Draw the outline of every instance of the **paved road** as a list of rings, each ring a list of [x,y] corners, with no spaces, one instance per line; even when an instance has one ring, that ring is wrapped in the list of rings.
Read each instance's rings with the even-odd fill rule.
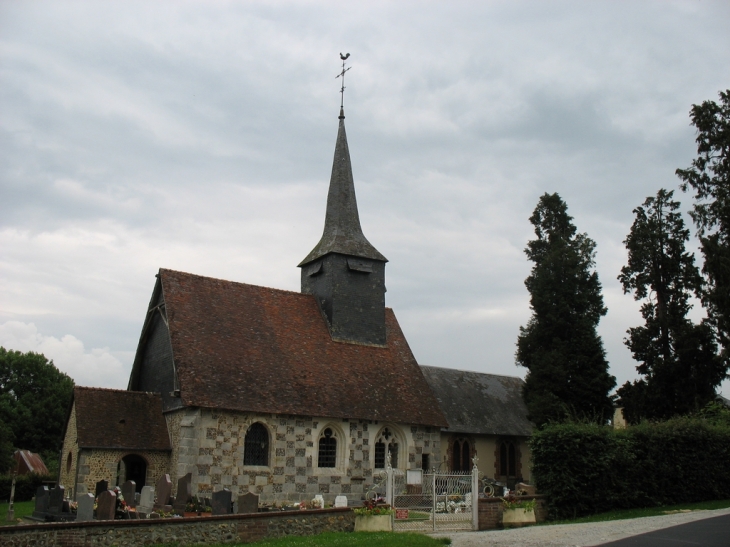
[[[660,547],[675,546],[730,547],[730,514],[675,526],[647,533],[608,543],[602,544],[601,547]]]
[[[683,532],[671,532],[672,537],[668,539],[666,531],[679,529],[679,525],[698,524],[700,529],[708,529],[707,535],[703,535],[701,539],[708,541],[719,532],[720,543],[707,543],[707,547],[730,547],[730,508],[711,511],[696,511],[658,516],[604,522],[560,525],[534,526],[509,530],[498,530],[478,532],[443,533],[434,535],[452,538],[452,547],[579,547],[600,546],[642,546],[653,547],[657,545],[672,547],[683,547],[693,545],[706,545],[703,543],[677,543],[669,540],[680,539]],[[622,540],[638,538],[659,531],[665,532],[657,536],[659,543],[617,543]],[[698,534],[695,528],[689,527],[689,536]],[[708,519],[710,522],[702,526]]]

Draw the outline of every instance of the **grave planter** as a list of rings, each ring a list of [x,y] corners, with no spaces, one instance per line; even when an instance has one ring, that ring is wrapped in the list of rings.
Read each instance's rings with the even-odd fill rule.
[[[355,520],[355,532],[367,532],[392,531],[392,522],[391,515],[385,514],[387,515],[356,515]]]
[[[512,509],[504,509],[502,517],[502,522],[505,527],[518,527],[536,523],[535,512],[534,510],[527,510],[523,508],[514,508]]]

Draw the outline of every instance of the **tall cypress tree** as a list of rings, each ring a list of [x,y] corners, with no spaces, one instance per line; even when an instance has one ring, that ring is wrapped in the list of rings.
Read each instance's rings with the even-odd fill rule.
[[[702,302],[708,313],[709,323],[713,328],[723,349],[722,357],[727,371],[730,366],[730,89],[719,93],[720,102],[706,101],[699,105],[693,105],[690,114],[691,122],[697,129],[697,156],[688,169],[677,169],[676,173],[683,182],[680,187],[686,192],[691,186],[695,193],[695,203],[690,213],[696,226],[704,259],[703,269],[705,285],[701,295]]]
[[[656,196],[647,198],[643,205],[634,209],[635,219],[629,234],[624,242],[628,251],[628,264],[623,267],[619,276],[625,293],[633,292],[635,300],[642,300],[641,312],[645,325],[629,329],[625,343],[639,363],[637,370],[644,377],[632,384],[628,382],[618,390],[619,403],[624,409],[624,416],[634,424],[643,418],[661,419],[698,410],[715,397],[715,389],[724,378],[724,370],[718,357],[712,329],[705,323],[695,324],[686,317],[691,307],[690,298],[701,290],[702,280],[691,253],[686,251],[685,244],[689,239],[689,230],[685,228],[679,209],[680,203],[672,200],[673,192],[661,189]]]
[[[532,421],[538,425],[570,418],[586,419],[603,423],[611,416],[613,407],[609,392],[616,384],[615,378],[608,373],[608,365],[601,339],[596,331],[600,318],[608,312],[604,305],[598,276],[594,269],[595,242],[586,235],[578,232],[567,212],[567,206],[557,193],[546,194],[541,197],[530,219],[535,229],[536,238],[528,243],[525,252],[534,265],[525,284],[531,296],[532,315],[526,327],[521,327],[517,343],[516,363],[528,369],[523,395]]]

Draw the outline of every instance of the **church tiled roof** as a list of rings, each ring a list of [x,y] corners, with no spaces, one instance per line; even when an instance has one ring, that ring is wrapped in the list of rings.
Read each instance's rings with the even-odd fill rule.
[[[527,409],[522,397],[522,389],[524,382],[520,378],[428,366],[421,366],[424,375],[440,404],[449,424],[448,431],[473,434],[523,436],[530,436],[534,427],[527,417]]]
[[[171,447],[166,422],[162,412],[162,401],[159,393],[138,392],[121,390],[82,387],[76,386],[74,390],[74,400],[76,415],[77,441],[80,448],[95,448],[141,450],[153,450],[170,451]]]
[[[386,308],[387,347],[334,341],[313,296],[162,269],[159,273],[182,405],[256,412],[389,421],[430,426],[445,427],[447,423],[409,347],[392,310]]]

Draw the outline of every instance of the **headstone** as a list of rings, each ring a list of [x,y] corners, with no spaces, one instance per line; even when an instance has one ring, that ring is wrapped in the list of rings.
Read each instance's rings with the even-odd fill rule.
[[[138,510],[148,514],[151,513],[152,509],[154,505],[154,488],[150,486],[144,486],[140,494],[140,499],[138,505]]]
[[[106,480],[102,480],[98,482],[97,482],[95,486],[95,497],[98,497],[100,494],[108,489],[109,482]]]
[[[250,492],[238,497],[237,502],[237,511],[239,514],[250,513],[254,513],[258,512],[259,496]]]
[[[323,495],[319,494],[314,496],[313,500],[316,502],[315,506],[319,508],[324,508],[324,500]]]
[[[192,473],[189,473],[179,479],[178,478],[177,491],[174,506],[175,510],[179,512],[184,512],[186,504],[192,499]]]
[[[77,496],[80,495],[88,493],[88,491],[87,487],[85,483],[78,483],[77,482],[75,491]]]
[[[136,482],[131,480],[127,480],[122,486],[121,490],[123,498],[126,504],[131,507],[136,507],[135,497],[136,489]]]
[[[81,522],[92,521],[94,518],[93,512],[95,499],[93,494],[89,493],[87,494],[77,495],[77,514],[76,521]]]
[[[211,503],[213,515],[223,515],[231,513],[232,495],[231,491],[227,489],[225,489],[213,493]]]
[[[335,509],[336,508],[347,507],[348,505],[348,500],[346,496],[336,496],[334,504]]]
[[[113,491],[107,490],[98,495],[96,519],[99,520],[114,520],[116,511],[116,495]]]
[[[164,506],[168,505],[171,493],[172,488],[172,484],[168,473],[159,478],[155,486],[155,490],[157,498],[156,506]]]
[[[59,514],[63,511],[64,494],[65,488],[61,485],[57,485],[54,489],[50,491],[50,498],[49,503],[48,512],[53,513]]]
[[[50,498],[50,494],[47,486],[39,486],[36,491],[35,498],[35,507],[34,516],[39,517],[43,516],[48,511],[49,507]]]
[[[139,505],[141,497],[141,496],[140,492],[135,492],[134,497],[134,505],[135,507]]]

